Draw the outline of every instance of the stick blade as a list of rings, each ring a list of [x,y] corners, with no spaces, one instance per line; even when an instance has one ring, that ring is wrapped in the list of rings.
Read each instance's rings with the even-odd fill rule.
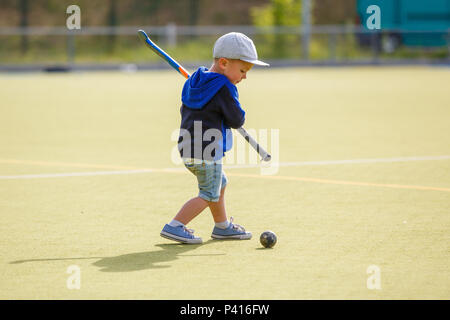
[[[145,42],[146,42],[146,40],[148,37],[145,31],[141,29],[139,30],[138,31],[138,35],[141,40]]]

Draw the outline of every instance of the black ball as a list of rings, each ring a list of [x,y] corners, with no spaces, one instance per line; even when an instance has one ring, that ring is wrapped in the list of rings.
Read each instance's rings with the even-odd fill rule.
[[[274,232],[270,231],[266,231],[262,233],[260,237],[260,243],[266,248],[271,248],[275,245],[277,241],[277,237]]]

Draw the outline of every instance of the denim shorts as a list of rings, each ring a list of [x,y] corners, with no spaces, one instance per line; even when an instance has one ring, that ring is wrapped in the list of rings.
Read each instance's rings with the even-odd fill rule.
[[[215,202],[219,201],[221,189],[225,187],[228,181],[225,174],[222,169],[222,163],[204,160],[192,159],[183,159],[185,167],[192,173],[197,177],[199,192],[198,196],[202,198],[207,201]]]

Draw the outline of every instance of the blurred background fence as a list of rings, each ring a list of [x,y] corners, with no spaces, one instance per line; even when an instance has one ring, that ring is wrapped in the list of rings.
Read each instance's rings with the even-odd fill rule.
[[[137,29],[145,29],[152,39],[176,59],[187,65],[210,64],[213,45],[218,36],[231,31],[243,32],[254,40],[260,57],[275,66],[292,65],[386,64],[395,63],[433,63],[448,64],[450,60],[450,0],[390,0],[300,0],[230,1],[230,7],[221,7],[218,1],[195,0],[165,1],[99,0],[87,2],[81,0],[81,30],[69,30],[65,25],[66,9],[71,3],[67,1],[35,0],[1,0],[0,5],[0,70],[10,70],[62,66],[74,68],[85,66],[101,69],[121,67],[127,69],[164,67],[164,63],[141,43],[137,35]],[[371,31],[365,23],[371,13],[366,10],[372,3],[381,7],[381,28]],[[42,13],[33,16],[33,7]],[[33,18],[39,25],[30,25]],[[158,24],[148,26],[149,20]],[[97,20],[92,16],[97,13]]]

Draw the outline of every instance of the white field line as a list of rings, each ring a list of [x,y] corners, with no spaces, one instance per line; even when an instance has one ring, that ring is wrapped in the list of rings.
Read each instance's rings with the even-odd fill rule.
[[[155,170],[148,169],[150,170],[143,169],[145,170],[130,170],[104,171],[84,172],[62,173],[37,174],[16,175],[6,176],[0,176],[0,179],[27,179],[44,178],[67,177],[93,176],[102,175],[118,175],[125,174],[140,173],[144,173],[155,172]]]
[[[66,177],[94,176],[103,175],[118,175],[129,174],[152,173],[170,172],[175,173],[185,172],[185,167],[180,167],[178,168],[144,169],[123,170],[105,171],[82,172],[62,173],[34,174],[0,176],[0,180],[27,179],[45,178]],[[383,163],[404,162],[419,161],[442,160],[446,160],[450,159],[450,155],[444,155],[442,156],[432,156],[410,157],[385,158],[363,159],[341,160],[315,161],[291,162],[284,162],[278,163],[279,167],[298,166],[306,166],[329,165],[351,164],[372,163]],[[226,169],[253,168],[260,167],[262,164],[249,164],[245,165],[224,165],[225,170]],[[272,164],[272,166],[277,165],[277,164]]]
[[[446,160],[450,159],[450,155],[445,155],[441,156],[431,156],[409,157],[385,158],[360,159],[342,160],[311,161],[295,162],[282,162],[278,163],[279,167],[300,166],[311,166],[328,165],[351,164],[374,163],[383,163],[402,162],[436,160]],[[242,165],[224,165],[224,168],[234,169],[243,168],[247,168],[260,167],[260,164],[246,164]],[[274,164],[271,165],[274,166]]]
[[[64,177],[76,177],[87,176],[110,175],[137,174],[142,173],[168,172],[182,172],[186,169],[182,168],[166,168],[164,169],[146,169],[126,170],[104,171],[83,172],[61,173],[36,174],[16,175],[4,176],[0,176],[0,180],[21,179],[51,178]]]

